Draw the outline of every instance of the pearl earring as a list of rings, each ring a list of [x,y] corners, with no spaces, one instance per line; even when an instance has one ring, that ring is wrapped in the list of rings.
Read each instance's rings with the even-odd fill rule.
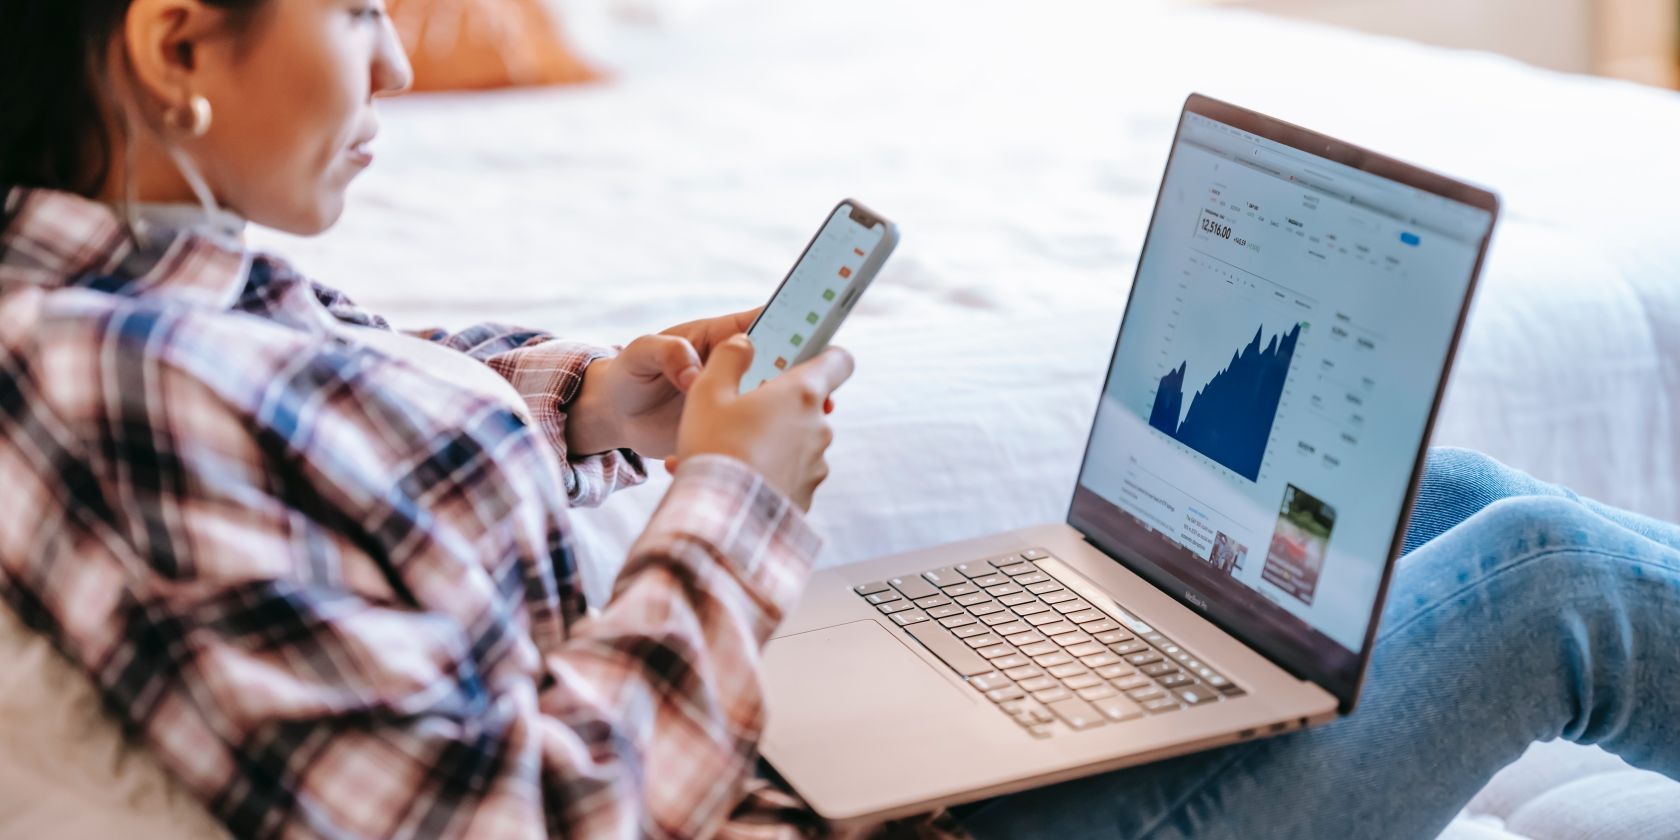
[[[171,125],[195,138],[204,136],[211,126],[213,114],[210,102],[202,95],[195,94],[190,96],[185,106],[173,106],[166,112],[166,119]]]

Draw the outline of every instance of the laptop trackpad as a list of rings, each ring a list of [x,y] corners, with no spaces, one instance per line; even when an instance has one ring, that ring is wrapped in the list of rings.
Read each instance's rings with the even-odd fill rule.
[[[870,726],[877,735],[897,721],[918,729],[944,711],[972,706],[978,696],[953,684],[955,673],[949,678],[906,648],[906,644],[872,620],[862,620],[771,640],[765,650],[765,677],[770,729],[793,740],[823,740],[822,732],[840,732],[854,738],[857,731],[848,729],[848,723]]]

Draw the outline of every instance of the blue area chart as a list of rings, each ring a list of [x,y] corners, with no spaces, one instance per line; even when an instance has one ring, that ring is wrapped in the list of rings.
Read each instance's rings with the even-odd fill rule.
[[[1287,333],[1263,343],[1264,328],[1258,329],[1249,344],[1235,353],[1227,367],[1211,378],[1205,387],[1191,398],[1188,411],[1184,412],[1186,363],[1161,377],[1149,419],[1151,426],[1251,481],[1257,480],[1302,326],[1298,324]]]

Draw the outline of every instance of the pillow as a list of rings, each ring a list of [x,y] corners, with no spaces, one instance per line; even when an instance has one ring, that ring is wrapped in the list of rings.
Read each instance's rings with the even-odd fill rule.
[[[543,0],[387,0],[388,13],[408,53],[414,72],[414,91],[469,90],[576,83],[594,80],[599,75],[572,53],[564,41],[558,18]]]
[[[170,837],[191,840],[220,840],[228,835],[208,814],[142,747],[125,740],[118,722],[106,715],[93,683],[42,637],[23,626],[6,605],[0,603],[0,840],[32,840],[38,838]]]

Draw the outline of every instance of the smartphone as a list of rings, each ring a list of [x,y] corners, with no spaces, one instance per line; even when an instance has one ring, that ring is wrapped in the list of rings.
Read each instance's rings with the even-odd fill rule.
[[[899,236],[895,225],[854,200],[845,199],[835,207],[747,332],[755,348],[754,360],[742,380],[742,393],[749,392],[783,371],[820,353],[896,246]]]

